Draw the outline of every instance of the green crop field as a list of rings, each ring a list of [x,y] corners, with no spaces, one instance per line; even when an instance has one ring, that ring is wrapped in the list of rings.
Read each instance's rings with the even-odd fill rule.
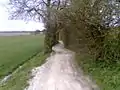
[[[45,38],[41,35],[42,36],[38,35],[32,35],[30,36],[18,36],[4,37],[0,37],[0,78],[2,78],[6,75],[7,75],[13,71],[20,65],[29,59],[30,59],[30,57],[36,54],[42,50],[43,46],[43,38]]]

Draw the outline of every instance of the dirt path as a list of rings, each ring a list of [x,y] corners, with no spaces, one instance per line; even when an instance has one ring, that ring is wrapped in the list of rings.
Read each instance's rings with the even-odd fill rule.
[[[81,70],[77,70],[76,67],[75,62],[74,64],[75,57],[75,53],[71,51],[64,48],[62,44],[59,44],[55,46],[52,49],[54,50],[54,54],[53,54],[49,57],[47,58],[47,62],[40,67],[36,68],[33,70],[32,71],[33,78],[30,80],[29,81],[29,86],[24,90],[99,90],[96,85],[92,83],[92,82],[89,78],[84,76]]]

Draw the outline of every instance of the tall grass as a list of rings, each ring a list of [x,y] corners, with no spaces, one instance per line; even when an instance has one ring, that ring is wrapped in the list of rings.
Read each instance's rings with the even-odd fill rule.
[[[120,39],[119,35],[120,33],[119,32],[119,28],[114,28],[110,30],[109,30],[108,34],[107,34],[105,39],[103,43],[104,43],[103,47],[102,48],[103,52],[102,50],[103,57],[101,58],[103,59],[105,64],[113,65],[113,66],[118,63],[120,62]]]
[[[112,63],[110,64],[120,62],[120,40],[118,39],[111,39],[106,41],[105,40],[104,49],[104,61],[105,59],[106,63],[110,63],[108,64]]]

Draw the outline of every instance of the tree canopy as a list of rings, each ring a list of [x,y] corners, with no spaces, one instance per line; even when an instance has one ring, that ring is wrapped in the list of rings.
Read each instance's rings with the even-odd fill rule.
[[[84,41],[84,44],[89,48],[91,52],[95,54],[96,58],[96,59],[103,58],[105,57],[105,53],[108,51],[105,48],[105,47],[111,45],[107,43],[106,44],[106,39],[108,40],[112,31],[117,32],[116,36],[118,36],[117,38],[119,37],[120,31],[119,32],[120,20],[120,4],[119,0],[10,0],[11,12],[11,19],[20,19],[31,20],[42,21],[45,25],[46,29],[45,36],[45,44],[46,52],[51,52],[51,50],[52,46],[58,43],[59,37],[60,35],[62,38],[62,39],[66,45],[67,46],[73,45],[75,48],[76,46],[72,44],[77,44],[77,46],[80,46],[80,43]],[[112,30],[117,26],[118,28],[116,29]],[[115,54],[115,49],[114,52]]]

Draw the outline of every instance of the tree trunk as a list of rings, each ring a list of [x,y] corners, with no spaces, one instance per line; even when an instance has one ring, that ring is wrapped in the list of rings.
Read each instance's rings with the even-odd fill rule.
[[[45,39],[44,43],[45,49],[45,53],[50,53],[52,50],[52,46],[56,45],[58,43],[56,31],[56,28],[51,26],[50,24],[47,24],[47,30],[45,34]]]
[[[52,46],[56,45],[58,43],[56,34],[49,31],[47,31],[45,37],[44,45],[45,47],[45,53],[50,53],[52,50]]]
[[[46,30],[47,28],[45,35],[45,39],[44,43],[45,49],[45,53],[50,53],[52,50],[52,45],[53,47],[56,43],[57,44],[56,30],[56,26],[55,28],[54,25],[51,25],[51,14],[50,10],[51,0],[47,0],[47,7],[46,5],[47,10],[46,23]]]

